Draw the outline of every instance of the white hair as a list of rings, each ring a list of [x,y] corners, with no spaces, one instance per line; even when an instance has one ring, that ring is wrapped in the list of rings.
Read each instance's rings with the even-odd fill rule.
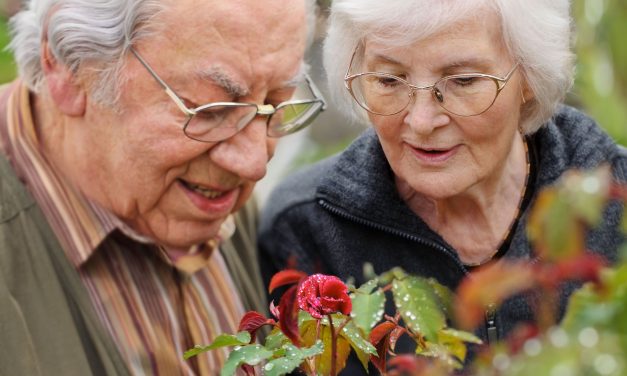
[[[354,48],[365,39],[374,40],[394,46],[405,46],[433,35],[459,21],[474,17],[485,17],[486,10],[492,10],[502,31],[502,40],[511,58],[520,63],[521,71],[535,98],[523,105],[521,127],[527,133],[534,132],[550,119],[572,85],[574,69],[574,56],[571,50],[570,0],[440,0],[436,1],[416,0],[334,0],[331,8],[329,28],[324,48],[324,65],[327,73],[329,88],[334,101],[342,108],[350,109],[349,114],[358,119],[366,118],[365,111],[354,102],[344,86],[343,79]]]
[[[140,39],[155,31],[151,26],[151,19],[164,9],[163,0],[30,0],[25,2],[25,9],[14,16],[10,22],[12,40],[9,47],[13,52],[18,68],[20,76],[32,91],[40,92],[44,76],[40,61],[42,40],[47,40],[49,48],[54,58],[75,74],[88,65],[90,69],[94,69],[97,77],[90,93],[96,102],[114,106],[117,102],[122,77],[121,72],[124,62],[124,58],[130,47]],[[307,5],[307,21],[309,28],[309,40],[313,39],[315,20],[315,0],[305,0]]]

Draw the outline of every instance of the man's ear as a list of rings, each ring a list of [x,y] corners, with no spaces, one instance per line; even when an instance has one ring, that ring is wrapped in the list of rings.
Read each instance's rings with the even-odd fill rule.
[[[75,80],[75,76],[62,64],[57,61],[48,48],[48,43],[44,41],[41,47],[41,64],[46,84],[52,99],[61,112],[69,116],[81,116],[85,113],[86,101],[86,95],[85,90],[82,85]]]

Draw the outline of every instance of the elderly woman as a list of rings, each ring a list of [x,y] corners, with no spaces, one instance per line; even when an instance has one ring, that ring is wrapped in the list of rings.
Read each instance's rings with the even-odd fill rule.
[[[334,0],[332,8],[329,33],[325,48],[325,66],[336,103],[349,113],[372,124],[346,151],[292,176],[276,190],[262,222],[260,241],[268,275],[294,261],[307,271],[320,270],[346,278],[353,275],[359,283],[364,262],[371,262],[378,273],[400,266],[412,273],[434,278],[453,289],[478,266],[505,259],[533,260],[536,256],[526,234],[527,216],[539,191],[557,180],[568,169],[586,169],[609,163],[616,179],[627,181],[627,153],[581,112],[560,104],[572,82],[573,56],[569,49],[570,27],[569,0],[540,0],[529,2],[507,0],[425,1]],[[603,224],[588,237],[587,248],[613,262],[617,257],[617,247],[624,239],[617,228],[623,205],[615,202],[605,211]],[[478,332],[486,341],[490,332],[502,337],[517,323],[534,320],[527,296],[509,299]],[[574,283],[561,292],[563,301],[574,290]]]

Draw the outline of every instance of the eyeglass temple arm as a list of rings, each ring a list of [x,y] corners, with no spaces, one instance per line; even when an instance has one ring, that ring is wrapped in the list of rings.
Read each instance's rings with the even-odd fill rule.
[[[182,112],[189,116],[193,116],[196,115],[196,111],[188,108],[174,92],[157,74],[150,66],[138,53],[135,49],[131,47],[130,50],[138,60],[149,72],[153,77],[163,88],[168,96],[172,99]]]
[[[519,66],[520,64],[521,63],[517,62],[507,75],[504,78],[498,79],[498,91],[501,91],[506,85],[509,81],[513,74]]]
[[[351,56],[351,58],[345,74],[344,82],[347,89],[350,91],[350,87],[347,80],[350,76],[350,70],[351,68],[358,49],[359,47],[359,43],[355,48]]]
[[[306,75],[305,73],[305,79],[315,98],[320,101],[322,105],[321,110],[326,110],[327,108],[327,104],[322,94],[307,73]]]

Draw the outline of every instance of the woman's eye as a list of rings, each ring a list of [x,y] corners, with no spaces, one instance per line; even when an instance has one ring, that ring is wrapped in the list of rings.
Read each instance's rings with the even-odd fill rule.
[[[477,82],[478,77],[472,76],[468,76],[470,77],[458,77],[450,79],[449,81],[451,81],[455,84],[459,86],[468,86],[472,85]]]
[[[378,76],[377,79],[377,83],[380,85],[388,87],[392,87],[397,85],[401,83],[395,78],[383,76]]]

